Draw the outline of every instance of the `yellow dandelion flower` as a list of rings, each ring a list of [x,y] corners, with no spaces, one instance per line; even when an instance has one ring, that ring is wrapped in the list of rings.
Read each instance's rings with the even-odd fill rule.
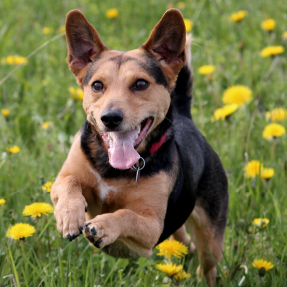
[[[172,276],[178,273],[182,270],[183,266],[182,265],[178,265],[177,267],[177,265],[172,263],[171,261],[170,263],[166,264],[157,264],[156,267],[158,269],[163,272],[164,272],[170,276]]]
[[[270,18],[270,19],[265,20],[261,23],[261,27],[265,30],[267,31],[271,31],[274,30],[274,29],[276,25],[276,24],[275,20]]]
[[[274,173],[274,169],[272,168],[264,168],[261,170],[260,177],[266,179],[271,179],[269,178],[273,177]]]
[[[245,177],[249,178],[251,177],[253,178],[260,174],[260,172],[263,168],[263,163],[259,163],[261,162],[257,160],[253,160],[249,162],[248,163],[245,167]]]
[[[41,127],[44,129],[48,129],[52,124],[53,126],[53,122],[47,121],[49,122],[44,122]]]
[[[252,222],[252,224],[258,227],[260,227],[264,228],[268,225],[269,221],[269,219],[265,218],[255,218]]]
[[[50,27],[44,27],[42,30],[43,33],[45,34],[49,34],[53,33],[54,29]]]
[[[14,60],[14,64],[17,65],[27,64],[27,59],[25,57],[15,56]]]
[[[212,122],[216,121],[220,119],[223,120],[234,112],[238,109],[238,105],[236,104],[230,104],[223,106],[223,107],[216,110],[215,109],[214,115],[211,120],[212,120]]]
[[[74,100],[83,100],[84,92],[79,88],[70,87],[69,89],[71,96]]]
[[[246,15],[247,17],[248,12],[247,14],[247,11],[241,10],[237,12],[232,14],[230,17],[230,21],[237,22],[241,22]]]
[[[287,40],[287,31],[282,34],[282,38],[283,40]]]
[[[6,203],[6,200],[2,198],[1,200],[0,198],[0,205],[2,205]]]
[[[59,29],[60,33],[65,33],[65,26],[61,26]]]
[[[23,215],[27,216],[36,217],[41,217],[42,213],[43,214],[47,215],[47,213],[53,213],[54,209],[53,206],[47,203],[43,203],[39,202],[40,203],[34,203],[30,205],[25,206],[24,210],[23,211]]]
[[[43,192],[51,192],[51,188],[54,182],[53,181],[49,181],[45,183],[42,187]]]
[[[6,234],[7,237],[10,238],[17,240],[28,237],[32,236],[36,231],[35,227],[29,224],[22,223],[18,223],[9,228]]]
[[[13,153],[14,154],[20,152],[20,148],[17,146],[12,146],[14,147],[7,148],[7,150],[9,153]]]
[[[26,63],[28,62],[27,58],[20,56],[14,55],[10,55],[12,56],[9,56],[5,58],[1,58],[1,64],[16,65],[28,64]]]
[[[236,104],[239,106],[241,106],[245,104],[250,102],[252,98],[252,96],[251,98],[252,92],[248,87],[240,85],[236,85],[238,86],[232,86],[225,90],[223,94],[222,100],[224,104]]]
[[[108,10],[107,9],[106,14],[107,18],[112,19],[117,18],[119,15],[119,13],[117,9],[113,8]]]
[[[193,22],[192,21],[188,19],[184,19],[185,27],[186,27],[186,31],[187,33],[191,31],[193,26]]]
[[[180,271],[180,272],[173,276],[174,279],[178,281],[185,280],[183,279],[188,279],[191,275],[187,273],[183,270]]]
[[[188,247],[176,240],[165,240],[156,247],[160,252],[156,255],[165,256],[169,259],[173,256],[179,258],[183,256],[188,253]]]
[[[185,2],[178,2],[177,5],[177,7],[182,9],[185,8]]]
[[[266,119],[271,119],[271,121],[282,121],[286,119],[287,117],[287,110],[280,107],[281,108],[276,108],[270,111],[271,112],[266,112]]]
[[[203,65],[205,66],[201,66],[198,70],[198,72],[202,75],[209,75],[216,70],[216,67],[213,65]]]
[[[276,123],[272,123],[266,126],[265,127],[262,134],[263,138],[270,140],[277,137],[283,136],[286,132],[285,127],[281,125]]]
[[[1,112],[4,117],[6,117],[10,114],[10,110],[8,109],[1,109]]]
[[[253,261],[252,265],[256,268],[257,268],[259,272],[259,276],[262,277],[264,277],[266,272],[274,267],[274,265],[270,262],[268,262],[262,259],[257,260],[257,259]]]
[[[261,57],[264,57],[275,56],[284,52],[285,51],[284,47],[280,46],[269,46],[265,48],[261,51],[261,54],[260,52]]]

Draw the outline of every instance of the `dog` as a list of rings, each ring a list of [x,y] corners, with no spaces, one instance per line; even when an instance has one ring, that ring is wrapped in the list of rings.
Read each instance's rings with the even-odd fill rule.
[[[227,179],[219,158],[193,123],[191,115],[192,85],[192,71],[188,60],[186,64],[186,31],[182,15],[177,9],[169,9],[152,31],[147,41],[137,49],[125,52],[110,50],[103,44],[97,32],[80,11],[72,10],[67,14],[66,29],[69,68],[74,74],[79,85],[84,90],[83,107],[87,116],[84,124],[75,136],[68,156],[52,187],[51,198],[54,205],[58,231],[71,241],[83,232],[89,242],[111,256],[125,258],[140,256],[147,257],[151,255],[155,246],[170,236],[190,247],[191,252],[197,249],[200,265],[197,269],[197,275],[205,277],[209,286],[216,286],[216,265],[222,256],[228,207],[228,192]],[[192,236],[192,244],[186,230],[186,226]]]

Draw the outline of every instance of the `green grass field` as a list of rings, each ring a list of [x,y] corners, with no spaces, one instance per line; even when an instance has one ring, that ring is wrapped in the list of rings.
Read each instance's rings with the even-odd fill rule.
[[[64,35],[49,41],[60,33],[59,28],[64,25],[67,12],[76,8],[81,10],[98,31],[104,43],[112,49],[125,50],[134,49],[146,41],[151,30],[168,7],[168,2],[161,0],[134,1],[130,0],[116,1],[61,0],[57,1],[29,0],[24,1],[0,0],[0,59],[13,55],[26,57],[35,50],[26,65],[18,66],[0,63],[0,109],[9,109],[9,116],[0,115],[0,198],[7,202],[0,206],[0,286],[59,286],[63,287],[70,286],[206,286],[205,281],[199,282],[194,274],[198,264],[197,256],[188,256],[175,262],[183,262],[185,271],[191,274],[190,279],[177,283],[156,268],[156,263],[163,263],[163,257],[157,256],[155,251],[152,257],[132,260],[114,259],[91,247],[82,236],[71,242],[63,238],[57,230],[54,216],[50,214],[34,219],[22,214],[24,207],[35,202],[51,202],[49,193],[42,191],[42,184],[55,179],[67,155],[74,135],[85,121],[85,115],[80,102],[71,98],[69,88],[76,87],[76,82],[66,63],[67,49]],[[282,0],[269,1],[187,0],[180,9],[184,17],[193,21],[192,65],[194,69],[193,118],[197,125],[220,157],[228,175],[230,199],[228,222],[226,230],[224,256],[218,267],[218,286],[287,286],[287,191],[287,149],[286,134],[270,142],[262,137],[262,131],[269,122],[265,117],[266,112],[279,107],[287,108],[287,74],[286,51],[279,56],[262,58],[259,52],[268,45],[281,45],[287,49],[287,42],[282,40],[282,35],[287,29],[287,3]],[[213,122],[211,118],[215,110],[223,106],[221,100],[224,90],[233,85],[243,85],[252,89],[252,101],[240,108],[226,119]],[[267,167],[275,169],[275,175],[268,181],[259,177],[249,179],[244,177],[245,152],[250,160],[259,160]],[[7,239],[6,234],[9,227],[20,222],[32,224],[36,229],[34,235],[23,240]],[[251,265],[254,259],[265,259],[275,266],[261,278],[256,268]],[[216,65],[216,70],[209,78],[198,73],[198,67],[207,64]],[[239,24],[229,21],[230,15],[240,10],[247,10],[248,14]],[[271,32],[263,31],[261,22],[270,17],[276,21],[276,28]],[[268,218],[271,222],[264,228],[256,228],[251,224],[254,218]],[[106,18],[106,10],[117,7],[120,15],[114,19]],[[6,149],[15,145],[20,148],[20,153],[11,154]],[[48,129],[43,129],[42,124],[48,121],[54,122]],[[54,32],[47,34],[43,33],[43,27],[53,28]],[[6,80],[2,81],[15,67],[20,67]],[[287,128],[287,119],[277,122]],[[179,3],[174,2],[171,6],[177,8]],[[44,43],[48,44],[36,51]]]

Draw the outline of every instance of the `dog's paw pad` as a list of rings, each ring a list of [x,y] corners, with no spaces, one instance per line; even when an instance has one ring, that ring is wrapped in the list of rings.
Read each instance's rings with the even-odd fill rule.
[[[83,233],[80,231],[80,227],[79,229],[80,233],[78,234],[71,234],[73,235],[68,234],[64,237],[66,238],[70,241],[74,240],[76,238],[81,234]]]
[[[92,235],[88,235],[87,238],[91,243],[95,243],[95,240],[93,236]]]
[[[94,244],[95,247],[100,248],[100,243],[103,241],[101,237],[100,239],[97,240]]]

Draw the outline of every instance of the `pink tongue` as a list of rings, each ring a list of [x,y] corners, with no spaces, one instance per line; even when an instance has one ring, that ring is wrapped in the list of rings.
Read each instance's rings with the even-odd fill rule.
[[[135,129],[130,131],[124,132],[109,132],[110,139],[109,142],[110,148],[108,149],[109,157],[109,161],[112,166],[117,169],[121,169],[123,170],[128,169],[131,167],[139,160],[140,156],[134,148],[134,142],[137,137],[138,131],[136,127]]]

